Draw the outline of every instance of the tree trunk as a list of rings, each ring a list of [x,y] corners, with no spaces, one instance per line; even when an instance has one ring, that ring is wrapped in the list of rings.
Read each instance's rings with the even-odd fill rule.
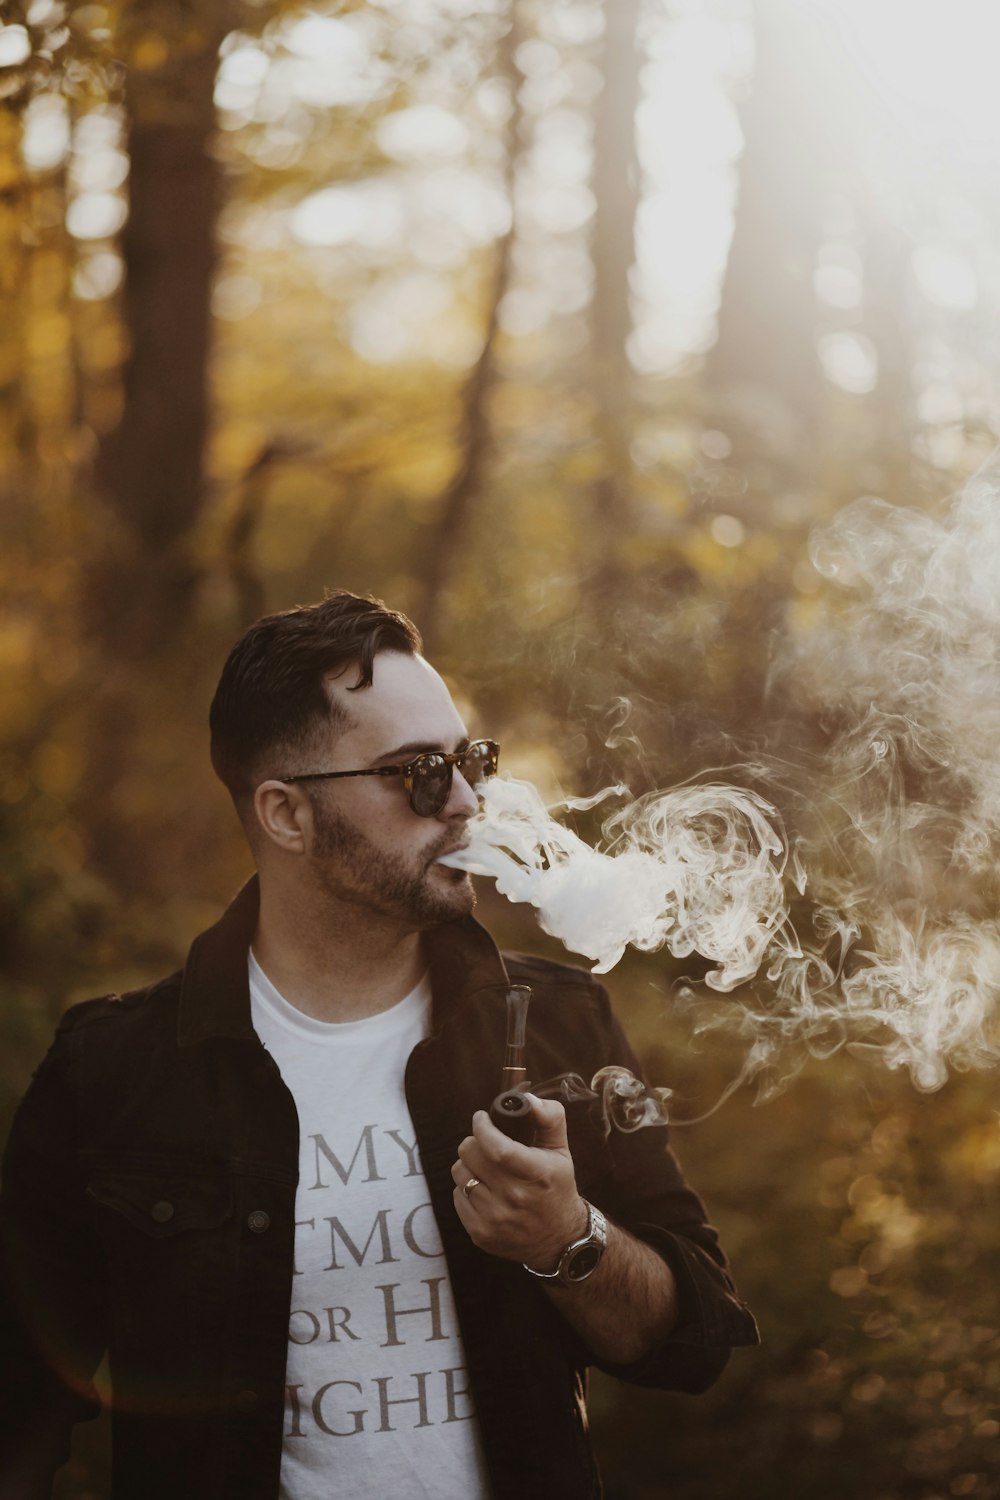
[[[512,7],[509,27],[499,46],[498,69],[510,87],[512,106],[507,131],[505,180],[512,216],[507,230],[497,243],[482,348],[463,390],[458,461],[452,478],[443,495],[425,547],[420,598],[416,613],[428,655],[437,648],[443,631],[448,589],[472,521],[475,503],[480,490],[491,447],[491,430],[487,403],[496,378],[499,307],[509,285],[514,234],[514,185],[520,148],[522,113],[518,100],[518,76],[513,57],[519,39],[515,2]]]
[[[129,169],[129,221],[121,239],[126,275],[123,315],[128,343],[119,425],[101,442],[96,478],[103,515],[93,545],[82,602],[84,626],[91,640],[87,764],[80,805],[100,810],[97,818],[86,817],[89,865],[116,891],[158,899],[160,873],[135,836],[138,825],[155,847],[159,832],[150,811],[151,748],[157,725],[169,724],[198,656],[177,646],[186,634],[194,639],[191,617],[199,571],[192,543],[205,498],[203,463],[209,418],[207,373],[215,226],[220,197],[219,168],[210,151],[215,122],[213,93],[219,47],[227,25],[222,11],[201,24],[184,3],[165,11],[146,0],[127,11],[121,42],[129,67],[125,91]],[[170,818],[171,797],[165,798],[162,817]]]
[[[21,115],[9,106],[0,111],[0,305],[5,310],[0,322],[0,454],[13,470],[13,459],[31,459],[35,453],[35,429],[25,396],[26,345],[25,328],[30,291],[28,281],[28,257],[25,246],[25,226],[30,224],[30,190],[21,158]]]
[[[178,47],[158,69],[131,72],[126,89],[130,167],[129,220],[121,241],[126,270],[124,313],[129,351],[123,375],[123,404],[119,425],[102,444],[98,472],[101,494],[120,525],[96,568],[89,599],[92,622],[104,646],[140,655],[169,640],[192,597],[198,572],[189,545],[204,499],[203,461],[208,421],[207,366],[209,353],[211,280],[215,261],[214,237],[219,198],[219,169],[209,149],[215,122],[213,94],[220,34],[201,32],[197,49]]]
[[[756,56],[752,93],[742,115],[745,142],[735,227],[720,307],[718,339],[709,363],[708,378],[721,401],[720,421],[754,432],[752,447],[759,451],[762,438],[785,457],[803,453],[817,421],[822,379],[815,348],[816,301],[812,279],[822,235],[821,215],[828,182],[830,117],[825,105],[824,73],[834,62],[814,12],[792,0],[761,0],[757,7]]]
[[[634,126],[640,97],[639,54],[636,40],[641,0],[606,0],[601,67],[604,81],[595,116],[593,183],[596,205],[593,239],[594,291],[591,317],[594,397],[604,462],[592,494],[595,521],[596,591],[602,600],[614,596],[620,583],[619,551],[631,528],[630,470],[628,420],[632,374],[627,355],[627,341],[633,325],[628,279],[635,259],[634,230],[639,199],[639,175]]]

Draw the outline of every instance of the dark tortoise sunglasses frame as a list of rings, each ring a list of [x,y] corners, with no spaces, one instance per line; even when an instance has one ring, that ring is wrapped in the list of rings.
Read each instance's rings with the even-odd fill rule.
[[[475,781],[470,780],[471,787],[496,775],[500,747],[494,740],[477,740],[461,751],[447,754],[440,752],[424,752],[404,764],[356,770],[304,773],[276,778],[286,784],[363,776],[402,777],[412,810],[420,817],[436,816],[447,803],[456,766],[464,776],[467,760],[475,763]]]

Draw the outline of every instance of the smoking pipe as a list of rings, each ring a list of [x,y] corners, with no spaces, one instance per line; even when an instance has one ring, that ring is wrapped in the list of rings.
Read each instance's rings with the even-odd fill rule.
[[[529,1084],[526,1077],[525,1054],[526,1023],[531,991],[527,985],[512,985],[508,988],[506,1005],[507,1029],[504,1063],[501,1080],[501,1091],[493,1101],[489,1112],[492,1123],[507,1136],[524,1144],[530,1144],[534,1135],[534,1122],[531,1106],[523,1091]]]

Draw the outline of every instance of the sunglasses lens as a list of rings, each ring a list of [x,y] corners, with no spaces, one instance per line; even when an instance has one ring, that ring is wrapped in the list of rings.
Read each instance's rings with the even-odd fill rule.
[[[466,781],[473,787],[487,780],[496,773],[497,767],[498,747],[493,741],[481,741],[471,745],[462,760],[460,768]]]
[[[429,754],[414,765],[410,795],[410,805],[417,815],[427,817],[436,815],[444,806],[448,799],[452,780],[453,765],[442,757]]]
[[[410,806],[417,815],[428,817],[437,815],[446,804],[451,791],[453,770],[456,763],[470,786],[475,787],[497,773],[498,745],[492,741],[475,742],[457,759],[434,754],[419,757],[412,765],[410,792]]]

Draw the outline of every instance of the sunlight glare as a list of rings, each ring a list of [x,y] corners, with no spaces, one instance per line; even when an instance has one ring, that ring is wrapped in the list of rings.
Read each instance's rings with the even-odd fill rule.
[[[831,383],[848,393],[858,395],[869,394],[876,386],[878,375],[878,358],[875,346],[870,339],[859,333],[843,331],[822,335],[818,341],[818,352],[823,371]]]
[[[111,239],[121,229],[127,217],[127,206],[123,198],[109,192],[83,192],[71,201],[66,212],[66,227],[70,235],[79,240]]]
[[[31,54],[31,42],[26,28],[18,24],[4,26],[0,25],[0,67],[16,66],[26,61]]]
[[[970,310],[976,306],[978,299],[978,281],[975,269],[964,256],[945,247],[924,244],[917,247],[913,255],[914,271],[921,289],[928,300],[938,306],[959,311]]]
[[[804,0],[816,23],[827,21],[840,37],[845,59],[834,71],[843,84],[829,125],[844,171],[861,175],[882,216],[913,243],[910,261],[915,288],[933,306],[956,314],[973,310],[987,296],[985,263],[975,248],[989,243],[994,230],[976,205],[984,183],[992,185],[1000,159],[1000,113],[996,101],[996,61],[1000,53],[1000,0]],[[636,131],[645,187],[636,227],[636,328],[629,348],[635,367],[651,373],[684,370],[687,356],[709,348],[733,227],[743,140],[738,99],[754,89],[751,15],[713,0],[679,0],[650,33]],[[865,291],[854,227],[830,230],[821,250],[812,277],[819,306],[851,315],[863,307]],[[858,333],[830,330],[819,341],[820,362],[828,379],[841,390],[860,395],[872,389],[878,373],[874,347]]]
[[[304,245],[329,247],[354,243],[371,246],[393,243],[403,229],[402,204],[390,184],[370,181],[349,185],[338,185],[320,190],[304,198],[291,215],[291,231],[294,238]]]
[[[61,96],[53,93],[40,93],[32,99],[26,108],[21,148],[24,161],[29,170],[42,171],[58,167],[66,157],[70,142],[70,124],[67,103]]]
[[[1000,39],[1000,7],[992,0],[849,0],[817,0],[843,33],[847,46],[878,91],[882,103],[913,120],[920,116],[932,120],[936,137],[953,140],[975,137],[997,144],[1000,139],[1000,120],[996,100],[996,68]]]
[[[735,169],[744,145],[738,113],[729,93],[730,80],[748,66],[741,22],[727,23],[710,13],[708,0],[696,0],[673,13],[651,34],[642,75],[642,97],[637,114],[637,148],[645,185],[636,220],[635,327],[627,345],[631,364],[642,373],[677,373],[685,369],[691,355],[705,352],[714,340],[720,287],[733,228]]]
[[[420,162],[432,158],[446,158],[460,156],[468,144],[468,130],[461,120],[448,110],[428,104],[393,111],[376,128],[376,139],[381,149],[394,160]]]

